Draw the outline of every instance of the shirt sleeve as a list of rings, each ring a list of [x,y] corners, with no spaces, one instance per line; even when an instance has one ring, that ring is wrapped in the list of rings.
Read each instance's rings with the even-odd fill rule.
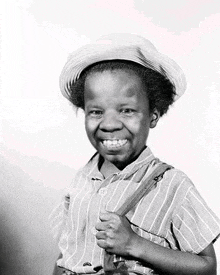
[[[178,205],[174,213],[172,225],[174,235],[179,247],[181,251],[186,251],[198,254],[203,250],[211,243],[215,241],[218,237],[220,233],[220,222],[216,215],[212,211],[207,205],[194,186],[191,186],[185,195],[182,202]]]
[[[68,192],[63,196],[63,197],[61,201],[53,210],[49,217],[50,226],[53,237],[58,241],[59,241],[61,234],[66,224],[66,223],[68,216],[68,212],[70,200],[70,196]]]
[[[52,211],[49,217],[49,221],[52,234],[55,240],[56,240],[59,242],[61,234],[66,226],[67,221],[68,217],[68,212],[70,204],[71,191],[73,186],[74,186],[77,173],[74,176],[73,174],[73,179],[69,186],[62,191],[63,195],[61,200]]]

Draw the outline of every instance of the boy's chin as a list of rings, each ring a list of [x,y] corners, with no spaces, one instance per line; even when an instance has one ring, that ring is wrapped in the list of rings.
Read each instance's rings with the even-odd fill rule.
[[[114,165],[119,169],[121,170],[125,168],[129,163],[129,160],[131,159],[122,156],[110,155],[102,155],[104,159],[110,162]]]
[[[110,162],[114,165],[119,169],[122,170],[127,166],[136,160],[144,149],[145,147],[139,152],[140,153],[134,152],[130,153],[132,152],[125,151],[121,152],[123,151],[117,153],[113,153],[99,152],[102,157],[106,160]]]

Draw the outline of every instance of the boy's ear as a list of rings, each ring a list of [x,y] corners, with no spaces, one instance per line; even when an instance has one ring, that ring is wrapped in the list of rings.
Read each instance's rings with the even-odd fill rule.
[[[152,128],[156,127],[158,120],[159,122],[160,117],[160,113],[155,109],[152,113],[151,117],[150,128]]]

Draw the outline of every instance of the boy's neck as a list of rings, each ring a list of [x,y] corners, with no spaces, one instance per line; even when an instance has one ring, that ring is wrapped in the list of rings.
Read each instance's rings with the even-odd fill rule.
[[[112,175],[121,171],[112,163],[106,160],[104,160],[100,168],[100,171],[104,177],[105,178],[107,178]]]

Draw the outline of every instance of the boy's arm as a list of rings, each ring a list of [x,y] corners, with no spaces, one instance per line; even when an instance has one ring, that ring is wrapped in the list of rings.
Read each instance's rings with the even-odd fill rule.
[[[196,254],[169,249],[161,246],[143,238],[135,233],[131,228],[129,221],[125,218],[113,213],[100,213],[100,218],[101,222],[96,225],[97,232],[96,236],[97,240],[97,244],[108,252],[122,256],[129,257],[141,262],[146,266],[153,269],[160,274],[179,275],[197,275],[195,274],[204,275],[216,275],[216,259],[213,245],[211,244],[200,253]]]
[[[186,274],[188,275],[192,274],[193,275],[197,274],[201,275],[206,274],[212,275],[216,275],[216,259],[214,249],[212,243],[200,253],[198,255],[187,252],[178,251],[166,248],[144,239],[138,236],[132,239],[133,244],[130,247],[129,256],[133,257],[140,261],[144,262],[158,272],[164,274],[175,274],[182,275]]]

